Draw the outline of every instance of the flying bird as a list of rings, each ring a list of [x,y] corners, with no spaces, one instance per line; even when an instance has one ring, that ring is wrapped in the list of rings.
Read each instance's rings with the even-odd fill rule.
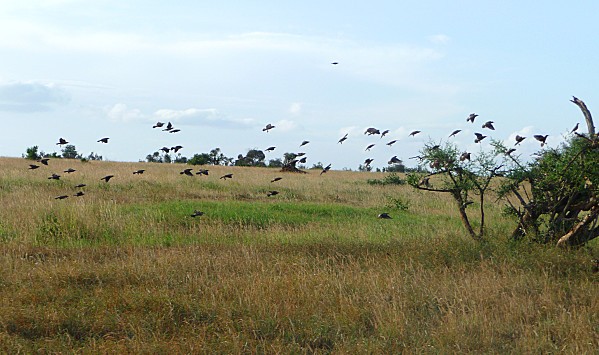
[[[110,179],[114,177],[114,175],[107,175],[105,176],[99,180],[103,180],[107,183],[108,183]]]
[[[270,129],[276,128],[275,127],[275,126],[269,123],[269,124],[266,125],[265,128],[262,129],[262,130],[267,132],[268,133]]]
[[[541,147],[543,147],[546,143],[546,138],[547,140],[548,135],[534,135],[534,137],[537,141],[541,142]]]
[[[192,214],[190,216],[195,218],[196,217],[204,215],[204,212],[198,210],[194,210]]]
[[[300,148],[301,147],[311,142],[308,142],[310,141],[305,140],[300,144]]]
[[[55,197],[55,199],[59,199],[60,200],[65,199],[69,197],[68,195],[62,195]]]
[[[282,177],[276,177],[270,181],[272,182],[270,183],[276,182],[282,180]]]
[[[476,137],[477,137],[474,142],[476,143],[480,143],[481,141],[487,137],[487,136],[484,135],[480,133],[475,133]]]
[[[380,131],[378,129],[371,127],[369,129],[368,127],[364,133],[365,134],[371,135],[380,134]]]
[[[277,148],[273,146],[272,146],[267,148],[264,150],[267,152],[269,152],[273,151]]]
[[[40,166],[33,164],[29,164],[29,168],[27,169],[31,170],[34,170],[40,167]]]
[[[408,135],[410,136],[414,136],[419,133],[421,133],[421,131],[417,130],[413,131]]]
[[[169,153],[170,149],[171,148],[166,147],[162,147],[164,148],[159,149],[165,153]]]
[[[393,140],[387,143],[386,144],[386,145],[391,146],[395,143],[397,142],[397,140]]]
[[[300,157],[305,155],[307,153],[303,152],[299,152],[301,153],[297,153],[296,156],[296,157]]]
[[[392,217],[387,213],[382,213],[377,215],[377,218],[382,219],[392,219]]]
[[[57,174],[53,173],[50,177],[47,178],[50,179],[59,180],[61,176]]]
[[[482,126],[483,130],[485,128],[487,128],[491,130],[495,130],[494,126],[493,125],[494,122],[492,121],[489,121],[485,122]]]
[[[104,143],[108,143],[109,138],[107,137],[105,137],[100,139],[96,142]]]
[[[154,128],[163,127],[164,125],[164,123],[162,122],[158,122],[152,127]]]
[[[375,159],[369,158],[365,160],[364,163],[365,166],[369,166],[373,161]]]
[[[74,195],[72,196],[79,197],[80,197],[84,195],[85,193],[83,191],[79,191]]]
[[[570,132],[570,134],[571,134],[577,131],[579,127],[579,123],[578,122]]]
[[[468,121],[473,123],[476,117],[478,117],[478,115],[474,113],[472,113],[468,116],[467,121],[468,123]]]
[[[340,140],[339,138],[338,145],[339,143],[342,144],[347,138],[348,134],[346,133]]]
[[[226,174],[220,177],[220,179],[226,180],[227,178],[231,179],[233,178],[233,174],[231,173],[227,174]]]
[[[388,162],[389,165],[394,164],[401,164],[402,162],[403,161],[398,158],[396,157],[398,156],[393,156]]]
[[[381,133],[381,137],[379,138],[382,138],[390,132],[390,130],[385,130]]]
[[[331,164],[329,164],[325,167],[324,167],[320,174],[321,176],[324,173],[328,172],[331,168]]]
[[[82,184],[84,183],[80,184],[79,184],[74,187],[76,188],[82,188],[86,186],[86,184]]]
[[[63,138],[59,138],[58,144],[57,142],[56,145],[60,145],[60,146],[70,143]]]
[[[65,173],[71,173],[76,171],[75,169],[69,168],[63,171]]]
[[[308,158],[304,157],[298,160],[298,162],[302,164],[306,163],[307,159]]]
[[[196,175],[209,175],[209,170],[207,169],[199,169],[196,173]]]
[[[170,133],[176,133],[182,131],[179,129],[173,129],[168,132]]]
[[[174,151],[176,153],[181,149],[184,147],[180,145],[176,145],[176,146],[170,148],[170,150]]]
[[[171,131],[173,128],[173,126],[171,122],[168,122],[167,125],[167,127],[161,131]]]
[[[267,197],[274,196],[278,194],[279,194],[279,192],[275,190],[272,190],[267,192]]]
[[[333,62],[330,64],[334,65],[338,65],[340,63],[336,62]]]
[[[188,176],[194,176],[194,174],[192,172],[193,168],[188,168],[184,169],[184,170],[180,172],[180,174],[184,174]]]
[[[48,165],[49,158],[43,158],[37,161],[41,163],[44,165]]]
[[[145,171],[145,169],[140,169],[133,172],[134,176],[135,174],[140,175],[144,173]]]
[[[371,144],[367,146],[365,150],[366,151],[370,151],[371,148],[375,146],[375,144]]]
[[[516,141],[515,145],[517,145],[521,143],[524,139],[525,139],[527,138],[522,136],[516,135],[515,138]]]
[[[462,131],[460,129],[456,129],[458,130],[455,130],[450,134],[448,138],[454,137],[455,136]]]

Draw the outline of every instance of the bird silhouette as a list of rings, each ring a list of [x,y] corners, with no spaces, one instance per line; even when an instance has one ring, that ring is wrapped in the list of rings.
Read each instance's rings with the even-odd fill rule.
[[[276,182],[282,180],[282,177],[276,177],[270,181],[272,182],[270,183]]]
[[[170,148],[170,150],[174,151],[176,153],[181,149],[184,147],[180,145],[176,145],[176,146]]]
[[[220,177],[219,179],[224,179],[222,180],[231,179],[233,178],[233,174],[231,173],[227,174],[226,174]]]
[[[324,173],[328,172],[331,168],[331,164],[329,164],[325,167],[324,167],[320,174],[321,176]]]
[[[107,137],[105,137],[100,139],[96,142],[104,143],[108,143],[109,138]]]
[[[168,122],[166,128],[161,131],[171,131],[173,128],[173,126],[171,122]]]
[[[270,124],[268,124],[261,130],[267,132],[268,134],[269,130],[270,130],[274,128],[275,128],[275,126],[269,123]]]
[[[390,132],[390,130],[385,130],[381,133],[381,137],[379,138],[382,138]]]
[[[419,133],[421,133],[421,131],[417,130],[413,131],[408,135],[410,136],[414,136]]]
[[[516,141],[515,145],[517,145],[521,143],[524,139],[525,139],[527,138],[522,136],[516,135],[515,138]]]
[[[180,172],[180,174],[184,174],[188,176],[194,176],[194,174],[192,172],[193,168],[188,168],[184,169],[184,170]]]
[[[388,165],[395,164],[401,164],[402,162],[403,161],[396,157],[398,156],[394,156],[388,161]]]
[[[29,164],[29,168],[27,169],[31,170],[34,170],[39,168],[40,166],[33,164]]]
[[[310,141],[304,140],[300,145],[299,147],[301,147],[309,143],[310,143]]]
[[[207,169],[199,169],[196,173],[196,175],[209,175],[209,170]]]
[[[365,150],[366,151],[370,151],[371,148],[375,146],[375,144],[371,144],[367,146]]]
[[[386,144],[386,145],[391,146],[395,143],[397,142],[397,140],[393,140],[387,143]]]
[[[133,172],[134,176],[135,174],[140,175],[144,173],[145,171],[145,169],[140,169]]]
[[[392,219],[392,218],[388,213],[384,212],[384,213],[379,214],[378,213],[377,218],[382,219]]]
[[[275,190],[272,190],[267,192],[267,197],[274,196],[278,194],[279,194],[279,192]]]
[[[204,212],[198,210],[194,210],[192,214],[190,216],[195,218],[196,217],[204,215]]]
[[[340,63],[336,62],[333,62],[330,64],[334,65],[338,65]]]
[[[69,168],[63,171],[65,173],[71,173],[76,171],[76,170],[72,168]]]
[[[55,197],[55,199],[59,199],[60,200],[65,199],[69,197],[68,195],[62,195]]]
[[[82,191],[78,191],[77,193],[72,196],[79,197],[80,197],[84,195],[85,193]]]
[[[579,123],[578,122],[570,132],[570,134],[571,134],[577,131],[579,127]]]
[[[63,138],[59,138],[58,144],[57,142],[56,145],[60,145],[60,146],[70,143]]]
[[[467,152],[463,152],[460,156],[460,161],[470,160],[471,158],[471,153]]]
[[[162,122],[158,122],[152,127],[154,128],[163,127],[164,125],[164,123]]]
[[[297,161],[302,164],[306,163],[307,159],[306,157],[303,157]]]
[[[338,144],[342,144],[347,138],[348,136],[347,132],[340,140],[339,138]]]
[[[114,177],[114,175],[107,175],[105,176],[99,180],[103,180],[107,183],[108,183],[110,179]]]
[[[168,132],[170,133],[176,133],[182,131],[179,129],[173,129]]]
[[[369,158],[365,160],[364,163],[365,166],[369,166],[373,161],[375,159]]]
[[[483,130],[485,128],[487,128],[491,130],[495,130],[494,126],[493,125],[494,122],[492,121],[489,121],[485,122],[482,126]]]
[[[475,133],[476,137],[477,137],[474,142],[476,143],[480,143],[481,141],[487,137],[487,136],[484,135],[480,133]]]
[[[169,153],[170,149],[171,148],[166,147],[162,147],[164,148],[159,149],[165,153]]]
[[[266,148],[265,151],[267,152],[271,152],[275,150],[277,148],[273,146],[270,147]]]
[[[53,173],[49,178],[48,176],[48,179],[59,180],[61,176],[57,174]]]
[[[364,134],[373,135],[380,134],[380,131],[378,129],[371,127],[369,129],[368,127],[364,133]]]
[[[455,130],[450,134],[448,138],[454,137],[455,136],[462,131],[460,129],[456,129],[458,130]]]
[[[44,165],[48,165],[49,158],[41,158],[43,159],[39,159],[38,162],[42,163]]]
[[[541,142],[541,147],[543,147],[546,143],[546,138],[547,140],[548,135],[534,135],[534,137],[537,141]]]
[[[74,186],[76,187],[74,188],[82,188],[86,186],[87,185],[82,183]]]
[[[478,117],[478,115],[474,113],[472,113],[468,116],[467,121],[468,123],[468,121],[473,123],[476,117]]]

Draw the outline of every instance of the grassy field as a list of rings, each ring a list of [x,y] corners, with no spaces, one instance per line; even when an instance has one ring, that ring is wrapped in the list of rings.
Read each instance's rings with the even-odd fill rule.
[[[268,168],[210,167],[210,175],[189,177],[178,173],[187,166],[173,164],[86,162],[54,159],[37,170],[28,170],[29,160],[0,157],[0,353],[62,352],[109,353],[356,353],[596,353],[599,348],[599,273],[592,273],[589,260],[599,252],[597,244],[575,251],[507,241],[515,222],[502,215],[500,203],[488,203],[488,243],[477,244],[468,237],[449,198],[395,185],[369,185],[367,179],[383,178],[385,174],[333,171],[320,175],[318,170],[303,174],[282,173]],[[73,197],[78,183],[87,183],[83,197]],[[380,212],[388,212],[394,219],[376,219]],[[108,184],[99,179],[107,174],[116,175]],[[226,172],[235,174],[233,180],[219,180]],[[64,175],[59,181],[46,179],[53,173]],[[189,217],[195,209],[205,212],[202,217]],[[268,190],[279,190],[279,195],[266,197]],[[131,174],[136,169],[147,169],[141,176]],[[70,167],[78,170],[70,175],[61,172]],[[55,200],[58,195],[70,195],[66,200]],[[282,181],[269,182],[279,175]]]

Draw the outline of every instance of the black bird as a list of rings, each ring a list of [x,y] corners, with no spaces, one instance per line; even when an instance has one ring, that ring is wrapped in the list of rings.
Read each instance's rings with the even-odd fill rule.
[[[460,161],[469,160],[470,162],[471,154],[472,153],[467,152],[463,152],[460,157]]]
[[[272,182],[270,183],[276,182],[282,180],[282,177],[276,177],[270,181]]]
[[[389,165],[394,164],[401,164],[402,162],[403,161],[398,158],[396,157],[398,156],[393,156],[388,162]]]
[[[231,179],[233,178],[233,174],[231,173],[227,174],[226,174],[220,177],[220,179],[226,180],[227,178]]]
[[[521,143],[524,139],[525,139],[527,138],[522,136],[516,135],[515,139],[516,141],[515,145],[517,145]]]
[[[397,140],[393,140],[387,143],[386,144],[386,145],[391,146],[395,143],[397,142]]]
[[[43,159],[39,159],[38,162],[42,163],[44,165],[48,165],[49,158],[41,158]]]
[[[577,131],[579,127],[579,123],[577,123],[574,128],[570,131],[570,135],[571,134]]]
[[[302,164],[306,163],[307,159],[308,158],[304,157],[298,160],[298,162]]]
[[[69,197],[68,195],[61,195],[54,198],[57,199],[61,199],[59,200],[65,199]]]
[[[369,158],[365,160],[364,163],[365,166],[369,166],[373,161],[375,159]]]
[[[110,179],[114,177],[114,175],[106,175],[106,176],[100,179],[100,180],[104,180],[107,184],[108,183]]]
[[[371,127],[369,129],[368,127],[364,133],[365,134],[371,135],[380,134],[380,131],[378,129]]]
[[[163,127],[164,125],[164,123],[162,122],[158,122],[152,127],[154,128]]]
[[[56,144],[56,145],[60,145],[61,146],[65,144],[68,144],[69,142],[62,138],[59,138],[59,142],[57,143]]]
[[[137,174],[140,175],[144,173],[145,171],[145,169],[141,169],[134,171],[133,174]]]
[[[467,121],[468,123],[468,121],[473,123],[475,119],[478,115],[474,113],[472,113],[468,116]]]
[[[300,144],[300,148],[301,147],[311,142],[308,142],[310,141],[305,140]]]
[[[171,131],[173,128],[173,126],[171,122],[168,122],[167,125],[167,127],[161,131]]]
[[[325,167],[324,167],[320,174],[321,176],[324,173],[328,172],[331,168],[331,164],[329,164]]]
[[[159,150],[163,151],[165,153],[169,153],[170,149],[168,147],[164,147]]]
[[[371,148],[375,146],[375,144],[371,144],[367,146],[365,150],[365,151],[369,151]]]
[[[541,142],[541,147],[542,147],[546,144],[546,140],[548,136],[549,135],[534,135],[534,138],[540,142]]]
[[[168,132],[170,133],[176,133],[182,131],[179,129],[173,129]]]
[[[63,171],[65,173],[71,173],[76,171],[75,169],[69,168]]]
[[[108,143],[109,138],[107,137],[105,137],[100,139],[96,142],[104,143]]]
[[[390,132],[390,130],[385,130],[381,133],[381,137],[379,138],[382,138]]]
[[[49,177],[47,178],[50,179],[59,180],[61,176],[54,173]]]
[[[419,133],[421,133],[421,131],[417,130],[413,131],[408,135],[410,136],[414,136]]]
[[[184,169],[184,170],[180,172],[180,174],[184,174],[188,176],[194,176],[194,174],[192,172],[193,168],[188,168]]]
[[[334,65],[338,65],[340,63],[336,62],[333,62],[330,64]]]
[[[278,194],[279,194],[279,192],[275,190],[272,190],[267,192],[267,197],[274,196]]]
[[[455,130],[450,134],[448,138],[454,137],[455,136],[460,132],[462,131],[460,129],[456,129],[458,130]]]
[[[305,155],[307,153],[303,152],[301,152],[296,154],[295,153],[296,157],[300,157]]]
[[[347,133],[340,139],[339,139],[338,143],[342,144],[344,140],[345,141],[347,138],[348,134]]]
[[[194,210],[192,214],[189,216],[194,217],[205,215],[204,214],[204,212],[198,210]]]
[[[475,133],[476,137],[477,137],[474,142],[476,143],[480,143],[481,141],[487,137],[480,133]]]
[[[267,147],[269,148],[265,149],[266,152],[270,152],[275,150],[277,148],[273,146],[270,146],[272,147]]]
[[[264,131],[268,133],[270,129],[276,128],[275,127],[275,126],[269,123],[269,124],[266,125],[265,128],[261,129]]]
[[[33,164],[29,164],[29,168],[27,169],[31,170],[34,170],[40,167],[40,166]]]
[[[199,169],[196,173],[196,175],[209,175],[209,170],[207,169]]]
[[[495,130],[494,126],[493,125],[494,122],[492,121],[489,121],[485,122],[482,126],[483,130],[485,128],[487,128],[491,130]]]
[[[79,184],[74,187],[76,188],[82,188],[86,186],[86,184]]]
[[[184,147],[180,145],[179,145],[169,148],[176,153],[181,149]]]
[[[79,197],[80,197],[84,195],[84,192],[83,191],[79,191],[74,195],[72,196]]]
[[[392,219],[392,217],[387,213],[382,213],[377,215],[377,218],[384,219]]]

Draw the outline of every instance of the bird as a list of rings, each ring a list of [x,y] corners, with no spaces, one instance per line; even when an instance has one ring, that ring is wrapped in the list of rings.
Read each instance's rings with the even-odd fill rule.
[[[393,156],[388,162],[389,165],[394,164],[401,164],[402,162],[403,161],[398,158],[396,157],[398,156]]]
[[[456,129],[458,130],[455,130],[450,134],[448,138],[454,137],[455,136],[460,132],[462,131],[460,129]]]
[[[170,149],[171,148],[166,147],[162,147],[164,148],[159,149],[165,153],[169,153]]]
[[[49,178],[48,176],[48,179],[59,180],[61,176],[57,174],[53,173]]]
[[[534,135],[534,137],[537,141],[541,142],[541,147],[543,147],[546,143],[546,138],[547,140],[548,135]]]
[[[384,212],[385,213],[381,213],[377,215],[377,218],[382,219],[392,219],[392,218],[388,213]]]
[[[158,122],[152,127],[154,128],[163,127],[164,125],[164,123],[162,122]]]
[[[48,165],[49,158],[41,158],[43,159],[39,159],[38,162],[42,163],[44,165]]]
[[[184,174],[188,176],[193,176],[194,174],[192,172],[193,168],[188,168],[184,169],[184,170],[180,172],[180,174]]]
[[[385,130],[381,133],[381,137],[379,138],[382,138],[390,132],[390,130]]]
[[[380,134],[380,131],[378,129],[371,127],[369,129],[368,127],[364,133],[365,134],[371,135]]]
[[[171,131],[173,128],[173,126],[171,122],[168,122],[166,128],[161,131]]]
[[[114,175],[107,175],[105,176],[99,180],[103,180],[107,183],[108,183],[110,179],[114,177]]]
[[[340,63],[336,62],[331,62],[332,65],[337,65]]]
[[[100,139],[96,142],[104,143],[108,143],[109,138],[107,137],[105,137]]]
[[[209,170],[207,169],[199,169],[196,173],[196,175],[209,175]]]
[[[276,177],[270,181],[272,182],[270,183],[276,182],[282,180],[282,177]]]
[[[478,115],[474,113],[472,113],[468,116],[467,121],[468,123],[468,121],[473,123],[475,119]]]
[[[65,144],[66,144],[70,143],[63,138],[59,138],[58,144],[57,142],[56,145],[60,145],[61,146]]]
[[[570,134],[571,134],[577,131],[579,127],[579,123],[578,122],[570,132]]]
[[[77,193],[72,196],[79,197],[80,197],[84,195],[85,193],[82,191],[78,191]]]
[[[220,177],[220,179],[226,180],[227,178],[231,179],[233,178],[233,174],[231,173],[227,174],[226,174]]]
[[[328,172],[331,168],[331,164],[329,164],[325,167],[324,167],[320,174],[321,176],[324,173]]]
[[[298,162],[302,164],[306,163],[307,159],[308,158],[304,157],[298,160]]]
[[[310,141],[304,140],[300,145],[299,147],[301,147],[309,143],[310,143]]]
[[[510,148],[512,149],[508,149],[505,153],[505,155],[509,155],[517,150],[514,148]]]
[[[422,131],[416,130],[414,131],[412,131],[409,136],[414,136]]]
[[[395,143],[397,142],[397,140],[393,140],[387,143],[386,144],[386,145],[391,146]]]
[[[342,144],[344,140],[345,141],[347,138],[348,134],[346,133],[340,140],[339,138],[338,144]]]
[[[192,214],[190,216],[195,218],[196,217],[204,215],[204,212],[198,210],[194,210]]]
[[[65,173],[71,173],[76,171],[75,169],[69,168],[63,171]]]
[[[471,153],[467,152],[463,152],[460,156],[460,161],[469,160],[470,160],[471,156]]]
[[[369,166],[373,161],[375,159],[369,158],[368,158],[364,161],[364,165],[367,166]]]
[[[145,171],[145,169],[140,169],[133,172],[134,176],[135,174],[140,175],[144,173]]]
[[[480,133],[475,133],[476,137],[477,137],[474,142],[476,143],[480,143],[483,139],[487,137]]]
[[[176,153],[181,149],[184,147],[180,145],[176,145],[176,146],[170,148],[170,150],[174,151]]]
[[[182,131],[179,129],[173,129],[168,132],[170,133],[176,133]]]
[[[69,197],[68,195],[62,195],[55,197],[55,199],[59,199],[60,200],[65,199]]]
[[[29,168],[27,169],[31,170],[34,170],[40,167],[40,166],[33,164],[29,164]]]
[[[527,138],[522,136],[516,135],[515,138],[516,141],[515,145],[517,145],[521,143],[524,139],[525,139]]]
[[[494,126],[493,125],[494,122],[492,121],[489,121],[485,122],[482,126],[483,130],[485,128],[487,128],[491,130],[495,130]]]
[[[365,151],[369,151],[371,148],[375,146],[375,144],[371,144],[367,146],[365,150]]]
[[[265,128],[262,129],[262,130],[267,132],[268,133],[270,129],[276,128],[275,127],[275,126],[269,123],[269,124],[266,125]]]
[[[82,183],[74,186],[76,187],[74,188],[82,188],[86,186],[87,185]]]
[[[296,153],[296,157],[300,157],[305,155],[307,153],[303,152],[299,152],[301,153]]]
[[[272,146],[267,148],[264,150],[267,152],[269,152],[273,151],[277,148],[273,146]]]
[[[267,197],[274,196],[278,194],[279,194],[279,192],[275,190],[272,190],[267,192]]]

